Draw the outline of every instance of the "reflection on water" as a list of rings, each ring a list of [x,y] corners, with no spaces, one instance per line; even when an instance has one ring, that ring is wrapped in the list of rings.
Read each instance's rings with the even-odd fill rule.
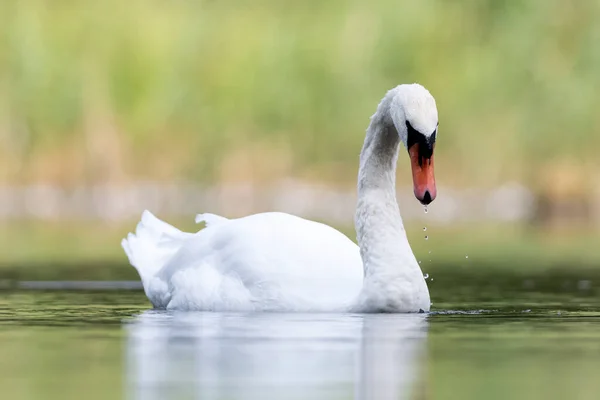
[[[195,398],[200,399],[272,398],[333,399],[382,399],[528,400],[597,399],[600,387],[600,297],[536,293],[514,296],[506,288],[489,301],[478,299],[479,287],[473,286],[460,300],[445,293],[445,302],[434,299],[435,312],[428,315],[379,315],[167,313],[150,311],[144,292],[0,291],[0,393],[3,399],[46,399],[74,400]]]
[[[127,325],[126,375],[127,395],[137,399],[196,398],[201,399],[272,399],[291,398],[314,399],[324,398],[391,399],[413,398],[424,380],[423,362],[428,323],[426,315],[385,315],[269,314],[174,313],[145,311]]]

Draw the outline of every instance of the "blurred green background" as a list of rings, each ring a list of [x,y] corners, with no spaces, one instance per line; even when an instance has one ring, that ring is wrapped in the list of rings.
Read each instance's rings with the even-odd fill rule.
[[[543,276],[570,272],[586,278],[600,273],[600,254],[597,250],[600,221],[600,112],[600,2],[591,0],[572,2],[554,0],[380,1],[173,1],[9,0],[0,4],[0,267],[7,279],[137,279],[134,268],[130,268],[118,242],[133,228],[144,207],[183,229],[194,230],[193,212],[223,212],[228,218],[272,208],[280,182],[293,182],[299,194],[307,184],[316,195],[299,206],[280,201],[278,208],[331,223],[354,239],[352,205],[359,154],[369,120],[386,91],[400,83],[420,82],[436,97],[441,122],[435,162],[440,195],[426,216],[411,196],[409,165],[400,158],[398,176],[400,202],[413,249],[426,272],[483,277],[490,269]],[[319,190],[336,190],[350,204],[348,213],[328,218],[338,208],[335,201],[319,204]],[[176,197],[189,187],[220,193],[210,201],[194,203],[198,197]],[[149,194],[130,196],[132,186],[150,185]],[[500,197],[498,190],[509,187],[521,188]],[[498,217],[517,209],[522,210],[509,218]],[[429,241],[423,240],[423,226],[427,226]],[[222,188],[242,187],[242,194]],[[480,203],[486,206],[473,218]],[[109,202],[113,207],[98,213]]]

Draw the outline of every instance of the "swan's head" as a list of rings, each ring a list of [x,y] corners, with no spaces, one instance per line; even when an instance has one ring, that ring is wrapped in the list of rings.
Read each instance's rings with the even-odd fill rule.
[[[415,197],[424,205],[431,203],[436,197],[437,193],[434,174],[434,150],[437,136],[438,120],[438,115],[435,100],[428,90],[416,83],[408,85],[401,85],[396,88],[396,93],[393,98],[390,111],[392,119],[401,140],[406,147],[410,156]]]

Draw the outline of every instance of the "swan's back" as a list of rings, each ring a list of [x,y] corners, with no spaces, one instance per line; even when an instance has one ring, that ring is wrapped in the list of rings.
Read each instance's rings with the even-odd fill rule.
[[[329,226],[287,214],[277,212],[256,214],[232,220],[210,214],[200,215],[197,221],[207,221],[207,227],[195,234],[183,233],[145,212],[136,232],[123,241],[123,246],[131,262],[139,272],[147,295],[155,307],[162,308],[190,310],[330,311],[348,309],[356,299],[362,287],[363,269],[358,247],[344,235]]]

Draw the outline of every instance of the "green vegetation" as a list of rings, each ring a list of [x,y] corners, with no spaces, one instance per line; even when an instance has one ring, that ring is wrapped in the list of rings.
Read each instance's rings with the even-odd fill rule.
[[[600,23],[599,1],[528,0],[406,1],[326,1],[283,2],[271,0],[228,2],[202,1],[79,1],[7,0],[0,7],[0,185],[46,181],[70,187],[101,182],[124,183],[144,179],[209,183],[235,180],[266,181],[289,176],[353,186],[359,152],[368,122],[384,92],[399,83],[418,81],[431,90],[438,103],[441,130],[436,151],[437,178],[440,185],[489,187],[511,180],[522,181],[542,194],[568,186],[568,198],[587,198],[599,177],[597,150],[600,146]],[[10,277],[135,277],[119,247],[120,238],[135,226],[135,220],[117,226],[73,221],[47,224],[18,221],[0,225],[0,264]],[[431,269],[486,264],[519,270],[598,266],[597,232],[563,233],[557,240],[523,227],[492,228],[463,226],[431,233],[431,242],[417,241],[419,228],[409,231],[416,253],[429,271],[427,251],[434,250]],[[67,265],[77,266],[62,274],[46,264]],[[399,184],[407,184],[410,175],[399,173]]]
[[[368,120],[385,91],[399,83],[419,81],[429,88],[437,99],[440,113],[439,178],[444,184],[488,186],[511,179],[537,183],[547,164],[574,162],[579,167],[598,164],[595,150],[600,144],[598,109],[600,105],[600,46],[599,3],[594,1],[567,2],[556,0],[511,1],[492,0],[400,2],[321,1],[285,2],[262,0],[251,2],[63,1],[50,4],[41,0],[1,2],[0,9],[0,166],[5,173],[0,180],[14,182],[46,180],[65,184],[134,178],[220,180],[244,176],[256,180],[294,175],[353,183],[357,156]]]

